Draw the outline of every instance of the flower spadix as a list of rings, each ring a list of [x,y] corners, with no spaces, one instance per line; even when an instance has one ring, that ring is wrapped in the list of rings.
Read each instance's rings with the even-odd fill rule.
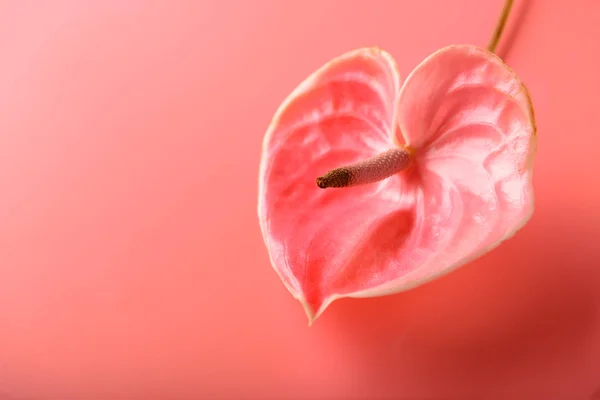
[[[363,48],[343,54],[320,68],[299,85],[279,107],[265,135],[259,174],[259,220],[272,265],[291,294],[302,303],[311,323],[335,300],[344,297],[373,297],[404,291],[447,273],[489,251],[511,236],[527,222],[533,211],[532,165],[536,142],[536,131],[532,104],[523,84],[498,56],[482,48],[469,45],[454,45],[436,51],[417,66],[402,84],[395,61],[390,54],[378,48]]]

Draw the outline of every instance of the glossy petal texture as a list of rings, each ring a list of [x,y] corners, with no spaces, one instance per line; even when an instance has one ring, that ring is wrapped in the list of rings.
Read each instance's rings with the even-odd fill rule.
[[[373,48],[356,50],[331,61],[301,84],[279,108],[265,137],[259,177],[259,217],[265,241],[274,267],[289,290],[303,305],[311,322],[336,298],[378,296],[408,289],[449,271],[483,254],[511,235],[527,221],[533,210],[531,171],[535,142],[535,125],[531,106],[526,90],[518,78],[493,54],[473,46],[450,46],[431,55],[413,71],[401,89],[396,65],[389,53]],[[331,169],[371,157],[388,149],[405,144],[415,150],[415,159],[410,169],[375,184],[341,189],[318,189],[314,179]]]

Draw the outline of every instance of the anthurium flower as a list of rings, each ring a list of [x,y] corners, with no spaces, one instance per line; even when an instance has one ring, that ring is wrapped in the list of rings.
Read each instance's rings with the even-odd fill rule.
[[[272,264],[290,293],[301,302],[311,323],[335,300],[346,297],[373,297],[404,291],[443,275],[486,253],[514,234],[528,221],[533,211],[532,165],[536,144],[536,130],[532,105],[525,86],[500,58],[488,50],[470,45],[453,45],[434,52],[417,66],[402,84],[395,60],[385,51],[375,47],[358,49],[339,56],[316,71],[295,89],[278,109],[265,135],[259,177],[259,221]]]

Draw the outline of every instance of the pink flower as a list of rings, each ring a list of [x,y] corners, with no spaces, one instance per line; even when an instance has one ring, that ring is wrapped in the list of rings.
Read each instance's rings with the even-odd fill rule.
[[[265,242],[274,268],[291,294],[301,302],[311,324],[334,300],[346,297],[374,297],[407,290],[451,271],[486,253],[514,234],[528,221],[533,211],[532,165],[536,144],[536,129],[532,105],[526,89],[518,77],[493,52],[470,45],[454,45],[436,51],[417,66],[402,84],[395,61],[389,53],[377,48],[364,48],[349,52],[329,62],[300,84],[278,109],[265,135],[259,178],[259,219]]]

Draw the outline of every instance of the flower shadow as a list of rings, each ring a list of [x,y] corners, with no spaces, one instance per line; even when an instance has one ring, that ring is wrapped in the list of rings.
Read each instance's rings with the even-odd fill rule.
[[[400,294],[372,299],[346,299],[331,306],[326,324],[344,335],[345,345],[361,349],[361,359],[367,384],[383,393],[409,397],[472,396],[490,398],[490,391],[498,393],[534,393],[527,398],[556,398],[558,390],[570,395],[594,386],[594,370],[600,369],[600,326],[597,319],[600,299],[600,254],[594,241],[599,230],[582,221],[551,219],[538,213],[538,217],[512,239],[480,259],[428,284]],[[558,377],[553,384],[550,376]]]

